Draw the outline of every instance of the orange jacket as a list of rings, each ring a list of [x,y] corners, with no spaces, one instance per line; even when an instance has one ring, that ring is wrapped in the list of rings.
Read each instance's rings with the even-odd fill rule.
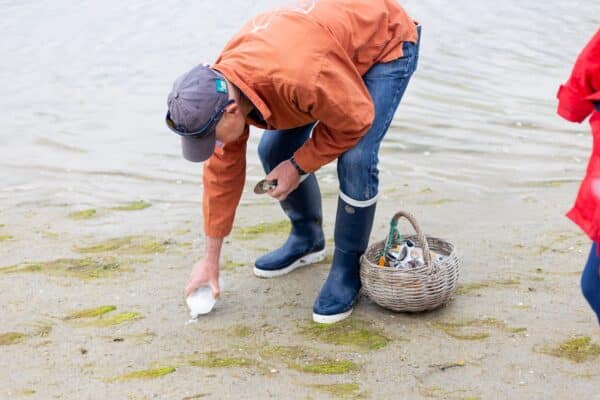
[[[228,43],[213,66],[242,91],[258,110],[267,124],[261,124],[249,118],[246,123],[267,129],[288,129],[319,121],[310,139],[295,152],[295,158],[303,171],[312,172],[335,159],[358,142],[371,126],[374,116],[373,104],[362,77],[374,64],[392,61],[402,56],[403,41],[417,42],[416,24],[394,0],[301,0],[297,6],[277,9],[251,19]],[[204,166],[204,181],[203,204],[205,233],[209,236],[224,237],[230,233],[236,209],[242,193],[245,177],[245,158],[248,128],[240,139],[217,150]]]

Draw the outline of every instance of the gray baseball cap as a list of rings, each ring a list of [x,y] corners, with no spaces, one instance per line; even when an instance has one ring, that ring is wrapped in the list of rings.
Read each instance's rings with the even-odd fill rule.
[[[216,71],[205,65],[198,65],[175,80],[167,101],[168,109],[166,117],[167,126],[174,132],[181,136],[182,149],[183,157],[192,162],[202,162],[206,160],[213,154],[216,142],[215,129],[227,106],[234,101],[229,99],[226,80]]]

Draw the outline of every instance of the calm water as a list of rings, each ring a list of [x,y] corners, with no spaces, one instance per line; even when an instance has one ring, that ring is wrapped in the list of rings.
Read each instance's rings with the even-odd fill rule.
[[[205,0],[121,1],[37,1],[0,1],[0,52],[0,86],[4,94],[0,98],[0,205],[40,203],[44,204],[113,202],[135,198],[174,202],[199,202],[201,167],[181,160],[178,140],[164,126],[165,101],[173,79],[196,63],[214,60],[223,44],[247,18],[270,7],[282,5],[288,1],[263,0],[218,2]],[[591,143],[586,126],[571,126],[554,116],[556,87],[566,78],[575,55],[600,24],[600,3],[595,0],[466,1],[422,0],[409,0],[402,4],[424,27],[419,67],[382,148],[382,177],[384,185],[416,179],[448,183],[474,191],[521,191],[540,182],[580,179]],[[255,151],[260,133],[256,131],[251,137],[249,181],[257,180],[261,173]],[[334,169],[332,165],[321,172],[324,182],[334,182]]]

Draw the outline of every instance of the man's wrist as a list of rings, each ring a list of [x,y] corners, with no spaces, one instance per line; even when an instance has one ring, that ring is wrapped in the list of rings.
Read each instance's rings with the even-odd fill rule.
[[[205,246],[205,255],[204,253],[205,258],[211,261],[219,261],[223,240],[223,238],[215,237],[208,237],[207,235]]]
[[[306,173],[298,164],[294,157],[292,156],[289,160],[296,170],[300,176],[305,175]]]

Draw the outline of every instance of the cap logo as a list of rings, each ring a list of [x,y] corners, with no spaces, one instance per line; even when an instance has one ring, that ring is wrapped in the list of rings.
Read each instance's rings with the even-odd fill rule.
[[[216,87],[216,91],[220,93],[228,93],[227,86],[226,82],[225,81],[221,79],[217,79],[215,82]]]

